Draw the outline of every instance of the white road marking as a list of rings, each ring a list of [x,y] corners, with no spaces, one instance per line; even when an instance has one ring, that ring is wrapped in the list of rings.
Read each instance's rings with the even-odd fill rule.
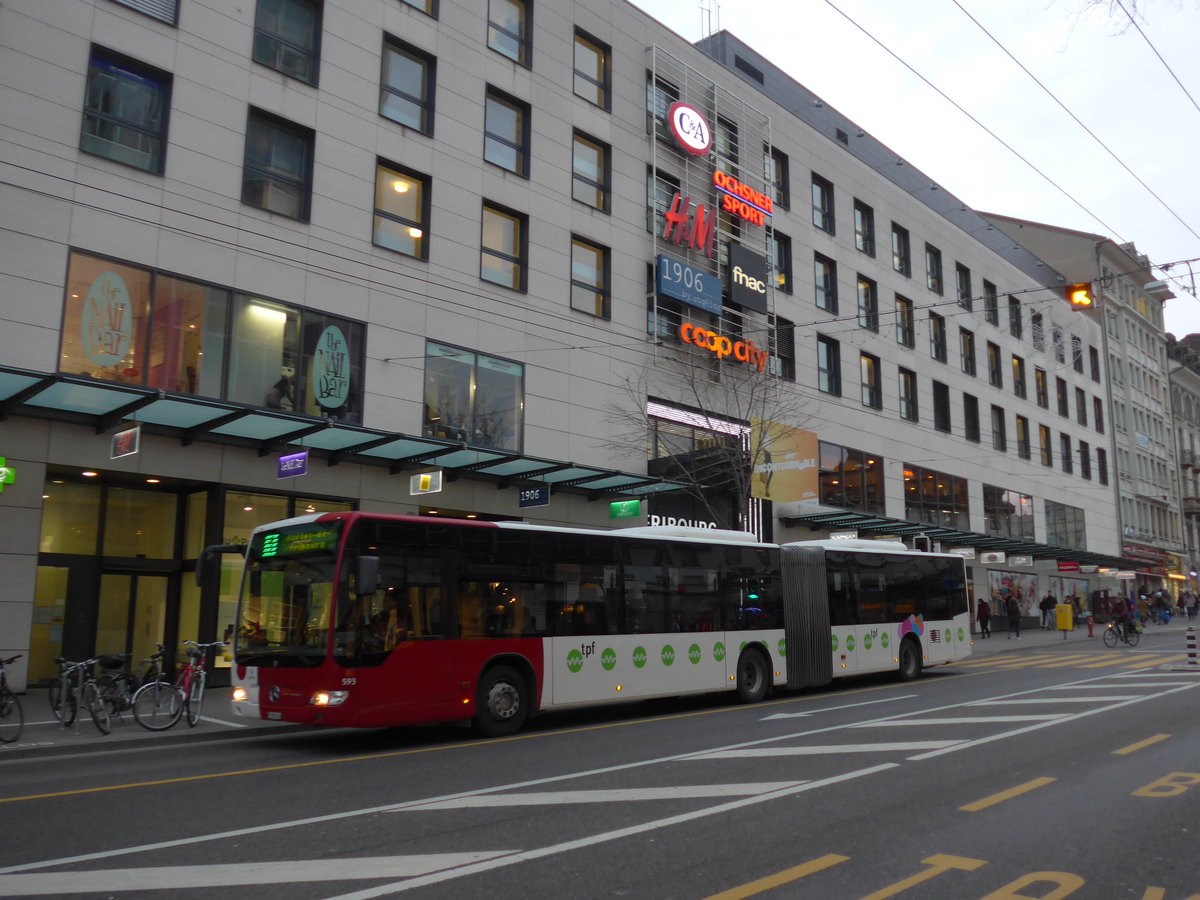
[[[1048,721],[1061,718],[1066,714],[1031,714],[1023,715],[969,716],[965,717],[897,719],[885,721],[855,724],[848,727],[855,728],[864,728],[915,725],[950,725],[984,723],[997,723],[1039,721]]]
[[[306,860],[187,866],[153,867],[8,875],[0,876],[0,896],[32,896],[195,888],[232,887],[362,879],[412,877],[463,866],[519,852],[510,849],[485,852],[433,854],[409,856]]]
[[[972,707],[985,706],[1019,705],[1024,704],[1114,702],[1143,699],[1139,696],[1123,695],[1101,695],[1089,697],[1029,697],[1006,699],[993,699],[973,702],[967,705]]]
[[[470,808],[515,807],[525,806],[623,802],[652,800],[656,801],[758,795],[773,792],[804,784],[804,780],[784,782],[706,785],[625,789],[540,792],[496,795],[492,794],[439,801],[407,807],[404,812],[416,812]]]
[[[244,728],[248,727],[247,723],[230,721],[204,716],[200,716],[200,721],[236,728]]]
[[[763,717],[760,721],[809,716],[817,713],[854,708],[899,700],[915,698],[919,695],[900,695],[898,696],[840,706],[822,708],[803,712],[789,713],[778,713]]]
[[[756,748],[717,751],[693,756],[692,759],[706,759],[761,758],[783,756],[807,756],[831,754],[845,754],[858,753],[926,750],[941,749],[962,743],[961,739],[951,741],[932,741],[856,744],[790,747]]]

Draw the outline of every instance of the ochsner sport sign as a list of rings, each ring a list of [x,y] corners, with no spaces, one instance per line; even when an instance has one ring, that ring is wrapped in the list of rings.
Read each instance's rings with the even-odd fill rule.
[[[712,132],[707,122],[698,110],[685,103],[676,101],[669,107],[667,115],[668,123],[673,136],[683,149],[697,156],[707,154],[712,144]]]
[[[756,367],[759,372],[764,371],[769,353],[747,339],[734,341],[729,337],[688,322],[680,325],[679,334],[682,341],[709,351],[721,359],[732,356],[737,360]]]

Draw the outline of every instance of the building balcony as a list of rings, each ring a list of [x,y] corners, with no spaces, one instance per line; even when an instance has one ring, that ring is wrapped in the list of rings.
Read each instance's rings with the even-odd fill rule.
[[[1198,468],[1197,463],[1197,454],[1195,450],[1185,449],[1180,451],[1180,464],[1184,469],[1189,468],[1194,469]]]
[[[1195,518],[1200,518],[1200,497],[1184,497],[1182,500],[1183,512],[1185,516]]]

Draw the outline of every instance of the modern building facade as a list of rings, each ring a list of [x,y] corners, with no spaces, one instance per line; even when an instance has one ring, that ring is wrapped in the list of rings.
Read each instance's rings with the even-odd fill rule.
[[[53,676],[55,656],[123,652],[145,657],[158,642],[227,637],[233,618],[237,555],[226,558],[221,582],[198,589],[190,575],[205,544],[244,542],[254,524],[303,512],[363,508],[414,514],[515,518],[601,528],[660,522],[752,528],[777,541],[843,532],[935,541],[971,555],[975,594],[1017,595],[1028,610],[1047,589],[1063,596],[1121,587],[1096,568],[1123,564],[1103,403],[1108,363],[1098,322],[1065,312],[1064,276],[726,32],[693,46],[627,3],[431,0],[89,0],[69,6],[13,0],[0,9],[0,162],[5,218],[0,225],[0,527],[8,539],[0,552],[0,652],[23,651],[30,682]]]

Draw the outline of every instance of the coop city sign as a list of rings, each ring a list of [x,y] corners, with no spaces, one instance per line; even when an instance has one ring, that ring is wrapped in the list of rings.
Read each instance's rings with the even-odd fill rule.
[[[721,359],[732,356],[737,360],[755,367],[760,372],[764,371],[769,353],[750,341],[744,340],[734,341],[729,337],[688,322],[681,325],[679,331],[681,340],[709,351]]]

